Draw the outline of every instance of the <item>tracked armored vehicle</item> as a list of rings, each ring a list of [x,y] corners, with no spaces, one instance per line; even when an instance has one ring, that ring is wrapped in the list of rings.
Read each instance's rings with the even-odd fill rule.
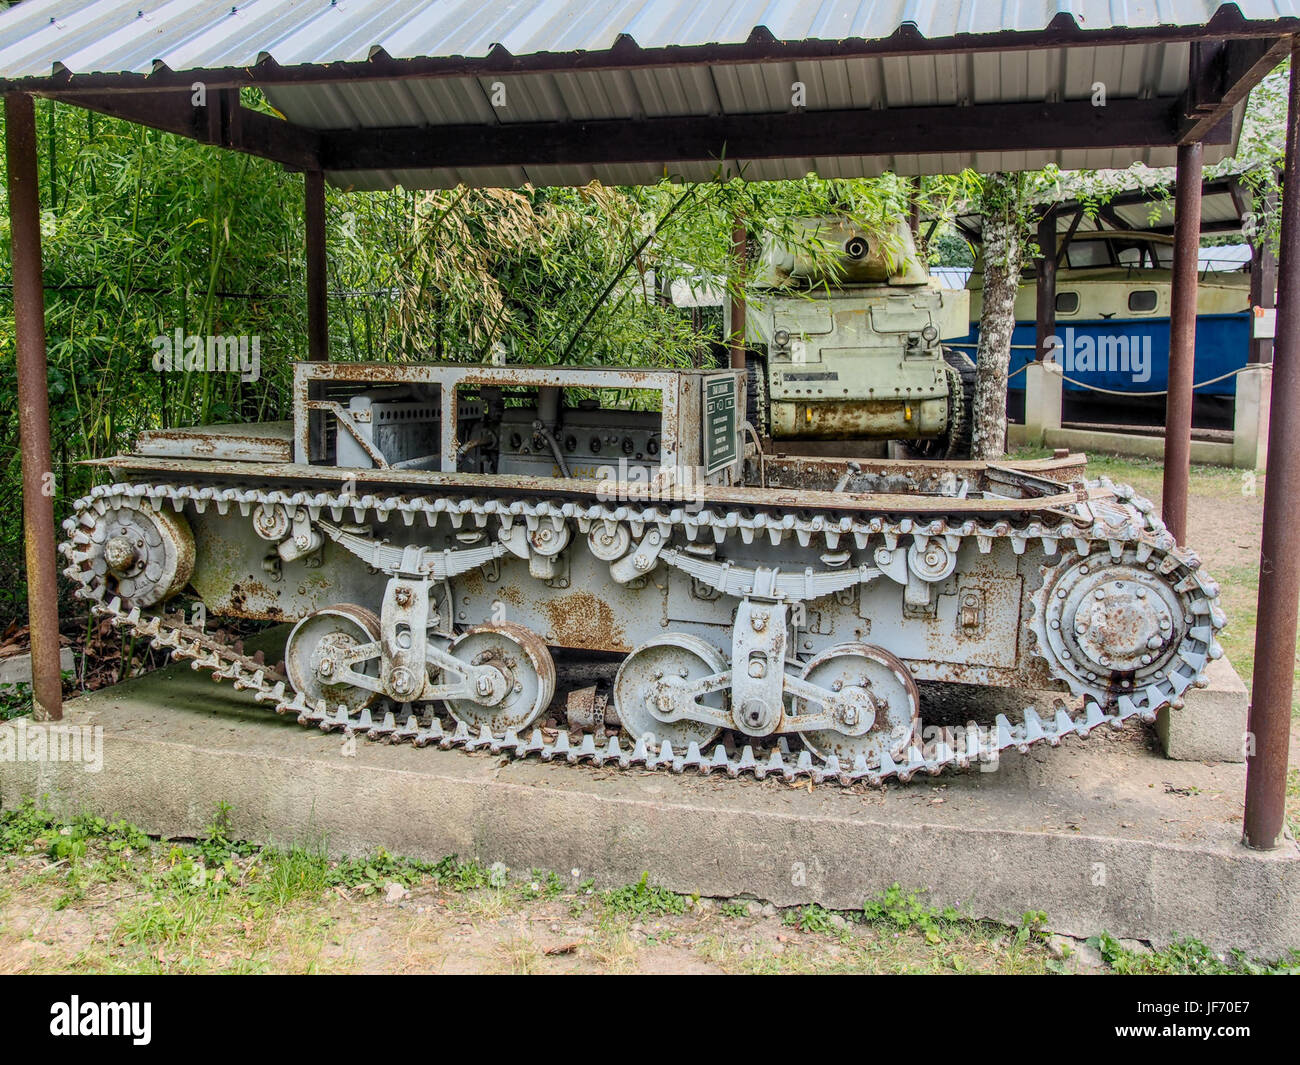
[[[929,273],[905,221],[878,233],[866,232],[842,217],[792,219],[793,233],[784,239],[769,236],[763,241],[745,317],[750,422],[766,437],[796,451],[812,441],[853,440],[860,453],[863,441],[903,441],[925,457],[968,458],[975,364],[966,353],[943,345],[945,339],[966,337],[970,292],[943,288]]]
[[[871,783],[956,766],[1154,714],[1179,700],[1219,651],[1217,588],[1129,489],[1085,480],[1081,456],[1005,464],[810,459],[762,452],[744,425],[744,372],[298,363],[293,422],[145,432],[133,452],[103,461],[113,480],[80,501],[66,526],[67,573],[95,613],[309,725],[387,740],[610,765]],[[983,726],[930,728],[921,721],[918,680],[1056,690],[1060,696]],[[570,727],[542,729],[557,701],[554,650],[622,655],[610,692],[569,699]],[[292,622],[282,670],[208,634],[205,614]]]

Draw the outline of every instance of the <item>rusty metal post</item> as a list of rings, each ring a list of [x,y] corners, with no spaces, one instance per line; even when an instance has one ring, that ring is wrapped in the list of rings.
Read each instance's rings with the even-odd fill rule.
[[[305,205],[308,359],[312,361],[329,361],[329,338],[327,292],[327,262],[324,177],[322,171],[305,171],[304,176]]]
[[[739,292],[733,292],[730,302],[730,320],[731,328],[730,351],[730,367],[734,369],[746,369],[746,301]],[[743,284],[746,266],[747,242],[747,231],[744,223],[738,216],[733,224],[732,243],[732,251],[735,275],[733,280],[737,286]]]
[[[1041,362],[1049,353],[1049,339],[1056,333],[1056,318],[1057,238],[1056,211],[1050,207],[1039,222],[1037,238],[1041,256],[1036,263],[1036,357]]]
[[[1201,218],[1202,146],[1198,143],[1178,146],[1175,198],[1175,231],[1167,403],[1166,407],[1162,519],[1179,544],[1185,543],[1187,503],[1189,481],[1197,301],[1198,257]]]
[[[1272,405],[1260,564],[1254,665],[1248,731],[1247,770],[1243,841],[1252,848],[1271,849],[1280,843],[1283,827],[1297,632],[1297,605],[1300,598],[1300,457],[1300,43],[1292,44],[1277,297],[1277,326],[1273,349]]]
[[[30,641],[36,721],[59,721],[62,717],[62,704],[58,620],[58,596],[53,505],[53,474],[49,416],[36,136],[33,100],[26,93],[5,95],[6,142],[19,412],[19,428]]]

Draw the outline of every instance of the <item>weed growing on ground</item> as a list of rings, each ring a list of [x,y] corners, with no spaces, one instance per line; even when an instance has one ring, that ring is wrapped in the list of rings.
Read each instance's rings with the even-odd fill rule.
[[[10,720],[31,713],[33,706],[33,694],[31,682],[16,682],[0,684],[0,721]]]
[[[1099,952],[1110,969],[1121,974],[1198,975],[1300,974],[1300,950],[1290,950],[1287,956],[1271,961],[1250,958],[1241,950],[1218,955],[1195,937],[1177,940],[1164,949],[1143,953],[1130,950],[1108,933],[1102,933],[1085,941]]]
[[[788,927],[793,927],[802,932],[817,934],[826,934],[835,935],[843,932],[847,923],[847,918],[816,904],[809,904],[803,906],[785,910],[782,915],[782,924]],[[840,917],[838,923],[835,917]]]
[[[650,917],[685,913],[686,898],[660,886],[650,884],[647,871],[636,884],[623,886],[603,893],[600,899],[608,910],[639,920]]]
[[[948,924],[961,920],[961,915],[954,909],[949,907],[937,912],[921,903],[919,891],[904,892],[897,882],[876,898],[867,900],[863,906],[863,917],[868,922],[887,926],[900,931],[915,929],[922,933],[928,943],[937,944],[942,940]]]

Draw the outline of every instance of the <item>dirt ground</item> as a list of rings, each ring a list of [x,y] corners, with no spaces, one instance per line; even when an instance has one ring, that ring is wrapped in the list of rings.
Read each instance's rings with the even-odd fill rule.
[[[1057,960],[1042,937],[975,922],[859,924],[821,911],[781,913],[757,903],[680,899],[680,912],[662,913],[585,890],[558,890],[543,879],[462,890],[424,880],[407,888],[399,882],[308,892],[274,906],[249,902],[249,891],[235,888],[223,895],[150,890],[139,877],[123,874],[95,884],[74,900],[66,899],[66,883],[42,856],[12,863],[0,878],[0,973],[79,972],[501,973],[912,972],[1038,972],[1080,965],[1078,958]]]
[[[341,864],[320,856],[263,852],[224,841],[216,824],[213,839],[196,843],[149,842],[129,827],[85,819],[65,825],[32,809],[0,813],[0,973],[76,972],[877,972],[1216,971],[1225,962],[1193,946],[1153,953],[1134,943],[1069,944],[1039,932],[1040,915],[1029,914],[1018,930],[929,911],[923,897],[898,894],[866,901],[863,912],[832,914],[815,906],[782,912],[756,901],[697,899],[674,895],[645,882],[602,895],[558,872],[508,876],[457,863],[433,869],[380,854],[369,862]],[[1223,588],[1223,604],[1231,622],[1222,642],[1246,682],[1250,680],[1264,477],[1200,467],[1194,471],[1188,537]],[[1156,463],[1096,459],[1090,473],[1125,481],[1158,502],[1161,470]],[[1300,728],[1293,728],[1292,761],[1300,764]],[[1300,780],[1292,769],[1294,801],[1300,808]]]

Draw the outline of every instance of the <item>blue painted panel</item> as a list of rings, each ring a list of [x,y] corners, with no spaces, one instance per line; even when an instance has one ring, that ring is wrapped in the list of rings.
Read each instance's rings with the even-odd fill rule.
[[[1067,377],[1094,387],[1138,393],[1167,390],[1168,383],[1169,319],[1114,319],[1067,323],[1058,321],[1057,332],[1065,346],[1057,359],[1065,365]],[[1249,311],[1232,314],[1202,315],[1197,318],[1194,381],[1207,381],[1245,365],[1252,320]],[[1013,374],[1033,358],[1036,335],[1035,322],[1018,322],[1013,334],[1010,370]],[[1198,394],[1235,396],[1236,377],[1198,388]],[[973,358],[978,337],[978,324],[963,341],[949,342],[963,347]],[[1011,378],[1008,391],[1024,391],[1023,373]],[[1064,389],[1079,392],[1087,390],[1067,381]]]

